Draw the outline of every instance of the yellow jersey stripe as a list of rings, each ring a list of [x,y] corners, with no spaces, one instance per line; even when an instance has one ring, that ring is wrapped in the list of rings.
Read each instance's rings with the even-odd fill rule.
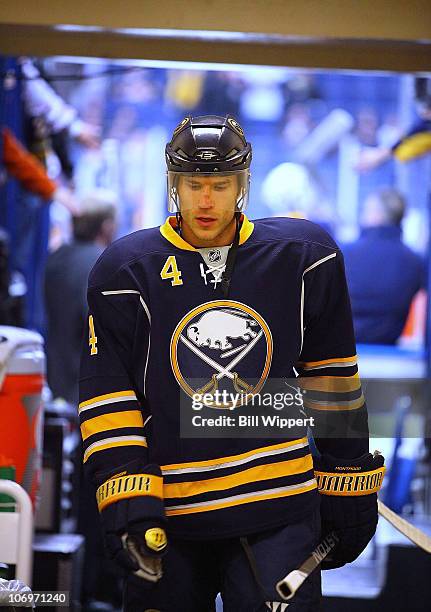
[[[125,427],[143,427],[143,420],[141,410],[131,410],[129,411],[117,412],[105,414],[88,420],[82,423],[80,427],[83,440],[85,440],[90,436],[105,431],[113,430]]]
[[[361,382],[358,373],[355,373],[352,377],[323,376],[303,377],[299,378],[300,388],[312,391],[316,391],[335,392],[339,393],[355,391],[359,390],[361,386]]]
[[[308,362],[299,362],[298,366],[312,368],[320,366],[330,366],[336,364],[346,364],[345,367],[352,365],[357,363],[357,355],[354,355],[350,357],[336,358],[332,358],[324,360]]]
[[[296,459],[253,467],[231,475],[199,481],[164,484],[164,498],[179,498],[188,497],[212,491],[224,490],[252,482],[267,480],[274,478],[286,476],[295,475],[309,471],[313,468],[313,463],[311,453],[306,456]]]
[[[78,407],[78,412],[91,408],[95,408],[100,406],[123,401],[137,401],[136,393],[132,390],[123,391],[115,392],[98,396],[95,397],[80,403]]]
[[[92,444],[85,450],[83,460],[84,464],[88,460],[90,456],[96,452],[102,451],[107,449],[119,447],[124,446],[138,446],[147,447],[146,437],[142,436],[116,436],[118,437],[109,438],[98,441]]]
[[[205,469],[218,469],[242,464],[264,456],[269,456],[283,452],[291,451],[308,446],[308,440],[305,436],[304,438],[289,441],[274,445],[257,448],[247,452],[236,455],[226,456],[220,458],[202,461],[174,464],[170,464],[161,466],[163,474],[169,474],[177,472],[184,472],[188,470],[193,471],[205,471]]]
[[[166,508],[166,516],[172,516],[181,515],[216,510],[241,505],[247,503],[262,501],[304,493],[317,488],[316,480],[313,478],[307,482],[268,490],[234,496],[219,500],[190,504],[179,505]]]

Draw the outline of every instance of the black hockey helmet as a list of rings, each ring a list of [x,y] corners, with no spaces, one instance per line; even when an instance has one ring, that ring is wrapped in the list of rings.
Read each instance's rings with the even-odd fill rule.
[[[229,175],[234,174],[238,175],[237,211],[241,211],[245,209],[248,200],[249,182],[249,169],[252,157],[251,144],[247,142],[240,124],[230,114],[225,117],[212,115],[194,117],[188,116],[183,119],[174,131],[171,140],[166,146],[165,152],[168,176],[169,211],[178,212],[180,208],[177,187],[179,175],[190,174],[197,176]]]
[[[195,117],[185,117],[173,132],[172,140],[166,146],[166,160],[168,170],[179,172],[217,172],[236,171],[249,168],[252,155],[250,143],[247,143],[242,129],[238,122],[230,115],[224,117],[212,115]]]

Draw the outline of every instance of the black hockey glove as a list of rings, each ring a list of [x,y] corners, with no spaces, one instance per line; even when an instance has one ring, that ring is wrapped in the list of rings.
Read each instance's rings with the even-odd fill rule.
[[[133,462],[121,467],[115,474],[107,478],[105,474],[97,473],[97,479],[100,484],[96,494],[107,553],[122,569],[150,582],[156,582],[162,577],[162,563],[161,558],[167,551],[167,540],[164,528],[165,520],[162,493],[162,478],[160,468],[155,465],[142,466],[137,462]]]
[[[377,492],[381,487],[385,469],[383,456],[377,453],[367,453],[357,459],[337,459],[329,455],[323,455],[314,459],[315,474],[321,496],[321,507],[322,537],[333,531],[338,535],[339,542],[332,553],[322,563],[322,569],[333,569],[354,561],[365,548],[375,533],[378,521]]]

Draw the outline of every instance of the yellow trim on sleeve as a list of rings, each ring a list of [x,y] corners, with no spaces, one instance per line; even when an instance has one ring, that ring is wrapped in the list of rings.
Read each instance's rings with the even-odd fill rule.
[[[316,391],[335,392],[339,393],[355,391],[361,388],[361,383],[358,372],[349,377],[327,376],[313,376],[307,377],[303,376],[298,379],[300,387],[311,391]]]
[[[344,411],[355,410],[359,409],[364,405],[365,401],[363,394],[360,395],[362,396],[355,400],[347,401],[343,404],[326,404],[317,400],[307,400],[307,398],[304,399],[304,406],[312,410],[327,411]]]
[[[83,463],[86,463],[90,456],[97,452],[119,447],[132,446],[139,446],[147,448],[148,447],[147,443],[145,439],[141,440],[133,440],[111,441],[113,442],[105,441],[107,442],[93,447],[89,447],[84,453],[83,459]]]
[[[127,411],[110,413],[89,419],[81,424],[81,434],[84,441],[90,436],[101,432],[113,430],[126,427],[143,427],[143,420],[141,410],[131,410]]]
[[[136,393],[132,390],[123,391],[115,392],[94,397],[79,404],[79,408],[80,410],[87,407],[99,402],[103,402],[129,396],[131,400],[136,399]]]
[[[357,363],[357,355],[353,355],[355,356],[340,358],[342,357],[336,358],[332,358],[324,360],[308,362],[299,362],[299,365],[302,366],[314,367],[315,366],[326,365],[330,366],[331,364],[338,363],[353,362]]]

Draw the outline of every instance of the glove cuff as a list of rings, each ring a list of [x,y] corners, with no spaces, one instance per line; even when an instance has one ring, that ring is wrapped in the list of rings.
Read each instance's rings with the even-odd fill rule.
[[[129,474],[121,475],[110,478],[97,488],[96,496],[99,512],[101,512],[109,505],[118,501],[138,497],[148,496],[163,499],[163,481],[162,476],[151,474],[148,469],[145,473]]]
[[[315,468],[315,475],[317,482],[319,492],[324,495],[337,496],[362,496],[377,493],[381,488],[385,471],[383,456],[377,452],[372,455],[368,453],[355,460],[337,459],[328,455],[324,455],[314,460]]]
[[[128,532],[131,525],[141,523],[151,523],[159,526],[164,524],[165,520],[163,497],[163,480],[160,467],[156,465],[143,465],[142,462],[134,461],[118,468],[112,476],[105,473],[98,473],[97,480],[99,485],[96,495],[98,506],[106,532],[117,533]]]

